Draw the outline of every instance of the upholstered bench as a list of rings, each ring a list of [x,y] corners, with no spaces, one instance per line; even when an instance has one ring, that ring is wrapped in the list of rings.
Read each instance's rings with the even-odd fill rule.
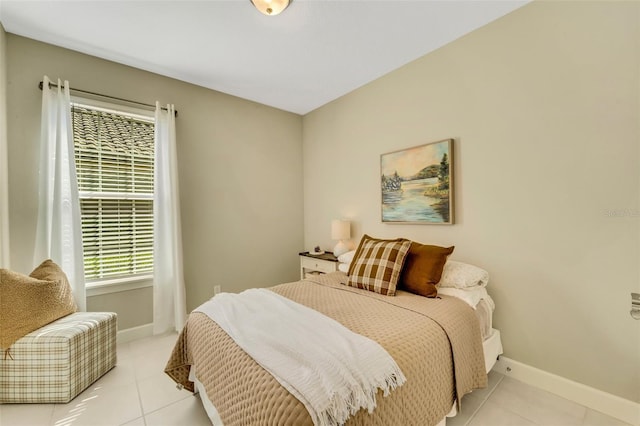
[[[0,362],[0,403],[67,403],[113,367],[116,363],[116,343],[117,317],[115,313],[95,312],[76,312],[48,324],[18,339],[6,353],[1,353]]]

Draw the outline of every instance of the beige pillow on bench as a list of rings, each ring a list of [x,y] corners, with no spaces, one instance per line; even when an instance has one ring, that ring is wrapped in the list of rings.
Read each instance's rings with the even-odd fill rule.
[[[77,307],[67,278],[63,271],[52,260],[46,260],[40,265],[28,276],[5,269],[0,269],[0,348],[6,350],[17,340],[29,333],[53,321],[77,311]]]

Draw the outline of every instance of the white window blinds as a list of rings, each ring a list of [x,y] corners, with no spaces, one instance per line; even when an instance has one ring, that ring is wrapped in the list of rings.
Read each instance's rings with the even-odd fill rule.
[[[152,118],[146,118],[74,104],[72,110],[75,157],[81,208],[85,277],[87,281],[118,278],[134,275],[147,275],[153,272],[153,206],[154,124]]]

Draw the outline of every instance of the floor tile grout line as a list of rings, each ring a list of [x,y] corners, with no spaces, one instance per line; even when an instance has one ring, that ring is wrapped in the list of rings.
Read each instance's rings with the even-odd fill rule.
[[[508,412],[529,423],[540,426],[537,422],[523,416],[519,413],[514,411],[508,407],[501,404],[496,403],[497,406]],[[503,375],[503,378],[498,382],[485,401],[481,405],[473,414],[469,420],[469,422],[464,426],[467,426],[476,415],[480,409],[480,408],[484,406],[486,402],[488,402],[490,397],[495,391],[506,376]]]
[[[191,397],[196,397],[196,394],[186,395],[185,397],[178,400],[172,402],[162,407],[156,409],[148,413],[143,414],[143,418],[144,416],[146,420],[146,415],[148,415],[152,414],[176,404],[180,403]],[[146,426],[146,421],[145,422],[145,426]]]
[[[501,374],[501,377],[493,388],[493,389],[489,391],[488,395],[483,399],[481,403],[473,412],[469,417],[469,419],[465,422],[464,426],[468,426],[469,424],[479,411],[489,399],[498,387],[504,378],[505,376]]]
[[[513,410],[509,407],[502,404],[496,402],[495,404],[500,407],[504,410],[507,411],[513,415],[514,415],[532,424],[538,425],[539,424],[535,421],[526,417],[525,417],[519,413]],[[498,386],[506,376],[503,376],[503,379],[501,379],[494,389],[494,391],[496,390]],[[487,399],[485,402],[489,401]],[[493,394],[493,391],[490,393]]]
[[[54,418],[55,408],[57,404],[51,404],[54,406],[52,406],[49,419],[48,424],[52,426],[55,426]]]
[[[538,421],[535,420],[519,413],[513,410],[509,407],[499,403],[496,404],[501,407],[501,408],[535,425],[539,425]],[[568,413],[564,413],[580,421],[579,425],[583,425],[586,420],[587,411],[588,411],[590,407],[577,403],[576,404],[584,408],[584,414],[579,417],[574,416]],[[535,389],[566,400],[570,402],[574,402],[567,399],[554,394],[543,389],[537,388],[533,386],[516,379],[512,379],[522,384],[533,387]]]
[[[486,402],[501,384],[505,377],[504,375],[500,374],[500,377],[498,381],[491,391],[489,392],[487,396],[484,400],[484,402]]]
[[[564,413],[580,421],[579,425],[584,425],[588,414],[589,410],[593,410],[590,407],[568,399],[549,391],[529,384],[517,379],[511,378],[513,380],[519,383],[532,388],[537,391],[550,395],[552,397],[561,399],[584,408],[584,413],[580,416],[575,416],[572,414],[565,411]],[[529,418],[519,413],[514,411],[508,407],[502,404],[498,404],[504,409],[523,418],[532,423],[539,424],[534,420]],[[503,375],[503,379],[509,376]],[[631,425],[627,425],[625,422],[625,426],[633,426]]]
[[[138,397],[138,400],[140,408],[141,416],[143,420],[144,425],[146,426],[146,419],[145,415],[144,408],[142,401],[138,377],[136,375],[135,385],[136,383],[136,389]],[[135,360],[134,363],[134,369],[136,369],[135,366]]]
[[[580,425],[584,425],[585,423],[589,408],[589,407],[583,405],[584,409],[585,407],[584,413],[581,419],[580,424]]]

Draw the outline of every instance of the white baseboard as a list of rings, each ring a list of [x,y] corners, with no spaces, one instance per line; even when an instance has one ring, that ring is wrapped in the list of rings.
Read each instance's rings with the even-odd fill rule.
[[[153,323],[126,329],[117,332],[117,343],[124,343],[143,338],[147,337],[151,337],[153,334]]]
[[[640,426],[640,404],[634,402],[559,376],[502,356],[492,369],[500,373],[536,387],[598,411],[635,426]]]

